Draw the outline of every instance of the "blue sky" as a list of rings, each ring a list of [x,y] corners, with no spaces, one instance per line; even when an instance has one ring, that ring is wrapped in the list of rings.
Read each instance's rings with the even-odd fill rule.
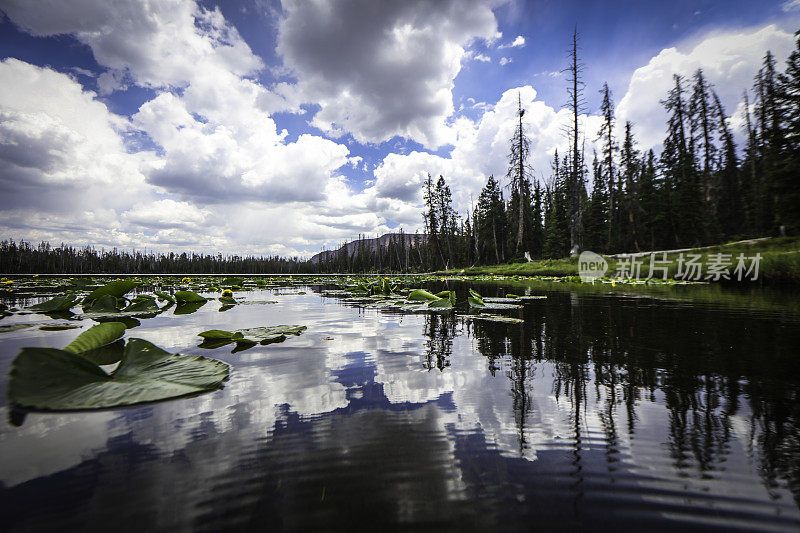
[[[688,75],[701,66],[718,89],[735,129],[741,125],[742,96],[767,48],[782,62],[794,45],[792,33],[800,27],[800,0],[629,2],[430,0],[402,1],[344,0],[340,2],[144,0],[72,0],[52,4],[43,0],[0,0],[0,181],[5,192],[0,208],[1,237],[96,246],[252,254],[308,254],[362,234],[375,235],[400,226],[412,232],[420,227],[420,184],[426,173],[446,175],[461,213],[466,211],[490,173],[502,177],[517,94],[526,106],[537,177],[546,181],[553,151],[563,145],[566,52],[574,27],[578,28],[585,73],[587,107],[581,124],[589,151],[596,137],[600,88],[607,80],[617,102],[617,122],[632,121],[642,149],[658,149],[664,128],[660,104],[673,73]]]

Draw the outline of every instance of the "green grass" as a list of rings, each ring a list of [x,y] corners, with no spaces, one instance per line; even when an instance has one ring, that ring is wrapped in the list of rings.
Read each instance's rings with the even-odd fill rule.
[[[767,283],[781,283],[800,284],[800,237],[779,237],[737,242],[692,249],[682,252],[685,258],[690,254],[698,254],[702,257],[699,261],[703,266],[703,278],[705,278],[710,256],[719,253],[731,255],[732,265],[730,269],[732,275],[736,262],[736,257],[742,253],[748,260],[757,253],[761,254],[758,280]],[[540,260],[524,263],[502,264],[456,269],[440,272],[442,274],[524,276],[578,276],[578,256],[570,258]],[[666,259],[670,261],[668,268],[668,277],[674,278],[678,272],[680,252],[668,253]],[[618,253],[617,256],[605,256],[609,266],[608,275],[613,277],[621,260]],[[648,277],[650,256],[641,257],[642,265],[639,278]],[[660,260],[663,255],[657,254],[656,258]]]

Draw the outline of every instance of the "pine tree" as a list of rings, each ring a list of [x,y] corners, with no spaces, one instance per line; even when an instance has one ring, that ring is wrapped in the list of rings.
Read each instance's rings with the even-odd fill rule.
[[[670,215],[678,245],[697,246],[701,245],[704,232],[702,193],[695,168],[695,155],[690,149],[688,136],[686,131],[689,118],[684,93],[682,76],[674,75],[675,86],[670,91],[667,98],[661,102],[669,113],[667,137],[664,143],[661,162],[664,173],[673,192],[673,201],[669,203],[672,211]]]
[[[620,189],[619,225],[622,231],[619,240],[624,250],[639,250],[639,244],[637,236],[638,201],[637,191],[638,185],[638,176],[640,169],[639,153],[635,146],[631,122],[627,121],[625,127],[625,136],[621,152],[620,184],[624,184],[624,191]]]
[[[567,184],[571,170],[570,166],[571,160],[569,156],[565,156],[561,162],[558,158],[558,153],[556,150],[554,157],[552,184],[547,189],[547,206],[545,214],[545,230],[544,257],[559,258],[569,255],[570,251],[570,233],[569,202]]]
[[[742,199],[742,190],[740,178],[739,163],[733,136],[727,124],[728,118],[717,94],[712,91],[714,112],[719,129],[719,139],[721,143],[721,148],[717,165],[719,176],[719,190],[716,208],[717,225],[720,229],[721,235],[727,238],[733,236],[740,236],[744,229],[743,219],[744,207]]]
[[[501,190],[494,177],[490,175],[484,188],[480,194],[475,212],[475,230],[480,247],[478,260],[485,263],[501,263],[505,258],[503,247],[506,237],[506,214]]]
[[[607,232],[608,197],[605,184],[603,180],[603,174],[602,165],[595,150],[593,161],[593,186],[591,195],[586,208],[586,215],[584,219],[584,245],[586,249],[591,250],[598,253],[606,251]]]
[[[615,166],[614,155],[618,149],[613,136],[614,122],[614,106],[607,83],[605,83],[601,92],[603,96],[601,107],[601,114],[603,118],[597,141],[601,141],[603,155],[602,168],[605,172],[604,182],[608,192],[608,206],[609,212],[607,218],[608,235],[605,250],[616,251],[618,244],[620,232],[618,226],[618,203],[615,179]]]
[[[665,245],[667,239],[664,232],[666,218],[664,214],[664,209],[667,204],[664,200],[664,196],[670,192],[659,185],[653,150],[649,150],[643,162],[637,195],[640,210],[639,221],[640,232],[642,236],[642,244],[651,250],[655,250]]]

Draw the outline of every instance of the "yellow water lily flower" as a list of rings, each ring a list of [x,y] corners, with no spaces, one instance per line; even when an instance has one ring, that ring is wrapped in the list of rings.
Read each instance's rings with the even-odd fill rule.
[[[192,280],[188,277],[183,277],[185,278],[182,278],[181,282],[189,282]]]
[[[39,276],[39,274],[35,274],[31,277],[35,277],[34,278]]]
[[[223,289],[221,296],[224,297],[231,297],[233,296],[233,292],[229,289],[225,289],[224,291]]]

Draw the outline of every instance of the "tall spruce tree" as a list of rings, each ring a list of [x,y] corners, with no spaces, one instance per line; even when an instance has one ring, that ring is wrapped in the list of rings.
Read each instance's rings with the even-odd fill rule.
[[[478,259],[483,263],[499,263],[505,260],[504,245],[506,239],[507,227],[505,207],[500,186],[491,174],[479,197],[475,212],[475,230],[480,246]]]
[[[702,194],[696,170],[694,153],[690,151],[689,137],[687,130],[689,118],[682,75],[673,75],[675,85],[662,103],[668,112],[667,137],[664,142],[661,163],[668,185],[673,191],[670,216],[677,242],[675,244],[683,246],[700,246],[704,233],[704,226]]]
[[[621,152],[620,183],[624,188],[619,191],[619,226],[621,230],[619,242],[624,251],[639,250],[639,243],[637,233],[637,221],[639,208],[637,192],[638,186],[638,178],[640,171],[639,151],[635,147],[631,122],[627,121],[625,125],[625,135]]]
[[[618,186],[615,181],[615,154],[617,150],[617,145],[613,135],[614,125],[614,106],[607,83],[604,83],[603,88],[600,92],[603,96],[601,107],[601,113],[603,120],[599,131],[597,140],[601,142],[602,150],[602,169],[605,173],[604,181],[608,192],[608,209],[607,224],[608,234],[605,248],[610,251],[618,249],[620,233],[618,215]]]
[[[593,159],[593,183],[592,192],[586,208],[586,214],[584,220],[584,245],[586,249],[596,252],[605,252],[607,241],[607,227],[608,199],[607,190],[603,178],[602,164],[599,157],[595,151]]]

